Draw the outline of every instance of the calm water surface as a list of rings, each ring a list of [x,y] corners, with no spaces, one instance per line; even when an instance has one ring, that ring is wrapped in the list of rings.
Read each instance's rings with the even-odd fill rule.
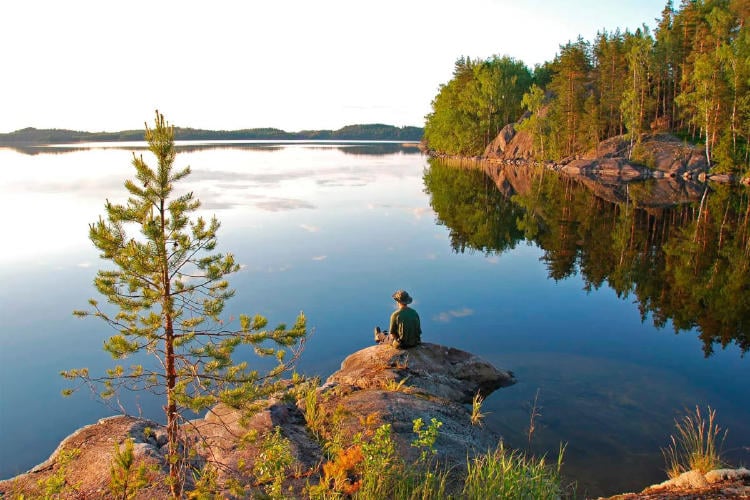
[[[668,290],[645,294],[641,288],[655,281],[620,274],[623,255],[641,262],[634,235],[642,224],[637,213],[620,208],[595,207],[613,226],[551,214],[528,218],[541,198],[524,193],[503,196],[483,174],[452,171],[431,163],[414,149],[388,145],[310,143],[205,145],[194,143],[182,147],[176,163],[193,167],[187,185],[203,202],[203,212],[221,219],[220,249],[233,252],[244,268],[230,280],[237,291],[227,313],[263,313],[272,323],[289,322],[303,309],[313,330],[298,369],[307,374],[328,377],[348,354],[371,344],[372,327],[385,325],[394,305],[389,295],[399,287],[409,291],[422,318],[425,340],[474,352],[517,375],[518,385],[494,393],[485,403],[488,425],[500,431],[512,445],[554,455],[561,443],[567,443],[565,473],[579,481],[579,491],[594,495],[633,490],[664,479],[660,447],[667,445],[675,417],[698,405],[716,408],[720,424],[730,430],[725,448],[734,462],[750,462],[748,363],[739,345],[747,338],[747,329],[722,344],[705,340],[707,326],[687,320],[684,309],[658,300],[681,282],[663,278]],[[70,311],[83,307],[94,292],[91,282],[101,262],[87,238],[88,225],[103,213],[103,200],[122,201],[133,146],[110,148],[61,148],[20,151],[0,148],[0,205],[6,237],[0,261],[0,478],[13,476],[46,459],[61,439],[83,425],[114,412],[83,391],[62,399],[60,370],[85,366],[95,373],[113,364],[100,346],[109,332],[94,320],[75,320]],[[124,395],[121,402],[130,412],[161,420],[161,402],[143,395]],[[629,234],[606,248],[587,247],[581,228],[590,226],[612,235]],[[731,304],[749,302],[746,276],[723,300]],[[539,180],[538,193],[567,195],[569,187]],[[532,403],[538,394],[538,414],[531,446],[526,435]],[[675,231],[683,216],[673,214],[664,228],[654,226],[648,234]],[[618,255],[597,274],[592,254]],[[592,203],[577,191],[567,198],[581,210]],[[544,238],[558,226],[566,228],[559,243]],[[742,330],[748,323],[740,321],[727,327]],[[566,253],[565,234],[575,234]],[[654,268],[644,275],[663,276]],[[707,343],[714,351],[706,358]]]

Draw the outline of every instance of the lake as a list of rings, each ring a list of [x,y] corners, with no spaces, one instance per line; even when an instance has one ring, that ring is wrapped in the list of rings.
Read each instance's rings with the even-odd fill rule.
[[[750,280],[747,269],[747,192],[718,187],[705,198],[672,208],[638,206],[653,184],[633,185],[627,190],[632,202],[618,203],[600,198],[580,184],[548,172],[515,172],[502,183],[478,170],[457,168],[426,158],[413,146],[388,143],[233,142],[229,143],[180,143],[176,166],[190,165],[193,172],[183,186],[203,201],[202,214],[218,216],[220,251],[232,251],[243,269],[229,280],[238,293],[228,304],[227,314],[264,313],[272,324],[292,321],[302,309],[312,331],[298,368],[307,375],[329,376],[349,353],[371,345],[373,326],[387,327],[395,289],[407,289],[423,321],[423,340],[467,350],[515,373],[519,383],[492,394],[484,404],[487,425],[501,432],[511,446],[555,456],[561,443],[566,445],[564,474],[579,483],[579,492],[595,495],[637,490],[666,478],[660,448],[667,445],[676,419],[698,406],[715,408],[720,426],[730,430],[724,448],[733,464],[750,461],[748,334],[750,317]],[[103,264],[88,238],[88,225],[102,215],[104,200],[124,201],[123,180],[131,176],[130,159],[140,143],[0,150],[0,205],[5,235],[0,262],[0,314],[0,478],[8,478],[45,460],[64,436],[115,411],[84,391],[63,399],[61,370],[87,366],[95,374],[114,364],[101,348],[108,329],[93,319],[74,319],[71,313],[96,295],[91,280]],[[124,395],[120,403],[130,412],[163,421],[161,402],[144,395]],[[529,444],[527,430],[536,397],[535,431]]]

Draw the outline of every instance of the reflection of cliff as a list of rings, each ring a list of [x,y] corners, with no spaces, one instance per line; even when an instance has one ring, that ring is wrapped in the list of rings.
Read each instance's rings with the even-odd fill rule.
[[[576,175],[569,178],[584,186],[598,198],[614,203],[629,203],[639,208],[658,208],[671,206],[701,199],[704,189],[704,185],[669,177],[636,182],[623,182],[616,179],[605,179]],[[514,192],[525,193],[530,189],[531,178],[543,175],[540,171],[542,167],[536,168],[525,165],[504,165],[480,162],[489,177],[493,179],[501,191],[507,192],[509,186]],[[548,172],[548,176],[557,177],[556,172]]]
[[[702,198],[703,192],[674,181],[623,184],[592,190],[579,177],[571,178],[540,168],[510,166],[481,168],[456,168],[432,159],[423,179],[439,221],[450,229],[451,241],[454,251],[477,250],[487,253],[502,253],[523,240],[533,242],[541,248],[550,279],[564,279],[576,273],[581,275],[587,288],[596,289],[605,283],[621,297],[636,296],[643,319],[650,316],[656,326],[662,327],[670,319],[676,330],[699,329],[706,356],[711,353],[714,345],[737,344],[745,353],[750,347],[750,211],[747,192],[717,185]]]

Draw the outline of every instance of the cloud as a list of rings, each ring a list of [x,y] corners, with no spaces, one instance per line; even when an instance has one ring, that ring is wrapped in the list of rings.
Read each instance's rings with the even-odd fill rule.
[[[314,209],[317,207],[309,202],[302,200],[286,198],[272,198],[255,203],[255,206],[263,210],[274,212],[286,210],[303,209]]]
[[[269,266],[267,269],[267,273],[285,272],[291,269],[293,267],[290,265],[286,264],[276,268]]]
[[[306,224],[301,224],[300,227],[306,231],[312,233],[317,232],[321,229],[317,226],[314,226]]]
[[[93,265],[89,262],[83,262],[78,264],[77,263],[77,267],[84,268],[89,268]]]
[[[205,210],[221,210],[232,209],[242,205],[239,203],[235,203],[224,201],[210,201],[206,203],[202,203],[202,208]]]
[[[459,310],[451,310],[446,312],[442,312],[432,318],[436,321],[446,323],[451,321],[455,318],[460,318],[470,316],[474,314],[474,310],[465,307]]]
[[[490,263],[491,264],[498,264],[500,260],[499,256],[495,255],[491,256],[486,258],[486,262]]]
[[[366,186],[369,182],[365,180],[360,178],[353,179],[345,179],[333,180],[335,179],[325,179],[317,180],[316,184],[323,187],[359,187]]]
[[[206,182],[215,184],[223,189],[245,189],[258,187],[265,188],[278,186],[283,183],[303,179],[312,179],[320,186],[363,186],[374,182],[379,174],[390,173],[385,167],[374,171],[352,173],[350,166],[341,166],[322,169],[301,168],[278,171],[260,171],[256,169],[241,172],[229,170],[194,170],[190,177],[190,182]]]
[[[317,261],[322,261],[328,258],[327,257],[326,255],[325,255],[321,255],[323,256],[316,256],[312,257],[312,260]]]
[[[416,219],[421,219],[424,215],[432,212],[432,209],[427,207],[418,207],[411,210]]]

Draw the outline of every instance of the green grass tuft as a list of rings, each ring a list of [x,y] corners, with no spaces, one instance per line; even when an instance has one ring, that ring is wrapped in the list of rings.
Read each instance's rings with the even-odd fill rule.
[[[706,417],[702,414],[700,409],[697,405],[694,413],[686,415],[680,420],[675,419],[676,434],[671,435],[669,447],[661,449],[665,459],[668,477],[674,478],[687,471],[696,470],[705,473],[725,465],[721,458],[722,448],[728,431],[722,432],[715,420],[716,411],[708,407]]]
[[[547,464],[544,457],[536,458],[522,453],[516,450],[507,449],[501,442],[494,452],[480,456],[468,462],[467,467],[467,475],[462,493],[462,498],[545,499],[558,499],[565,496],[561,482],[561,471],[564,448],[561,446],[556,464]]]

